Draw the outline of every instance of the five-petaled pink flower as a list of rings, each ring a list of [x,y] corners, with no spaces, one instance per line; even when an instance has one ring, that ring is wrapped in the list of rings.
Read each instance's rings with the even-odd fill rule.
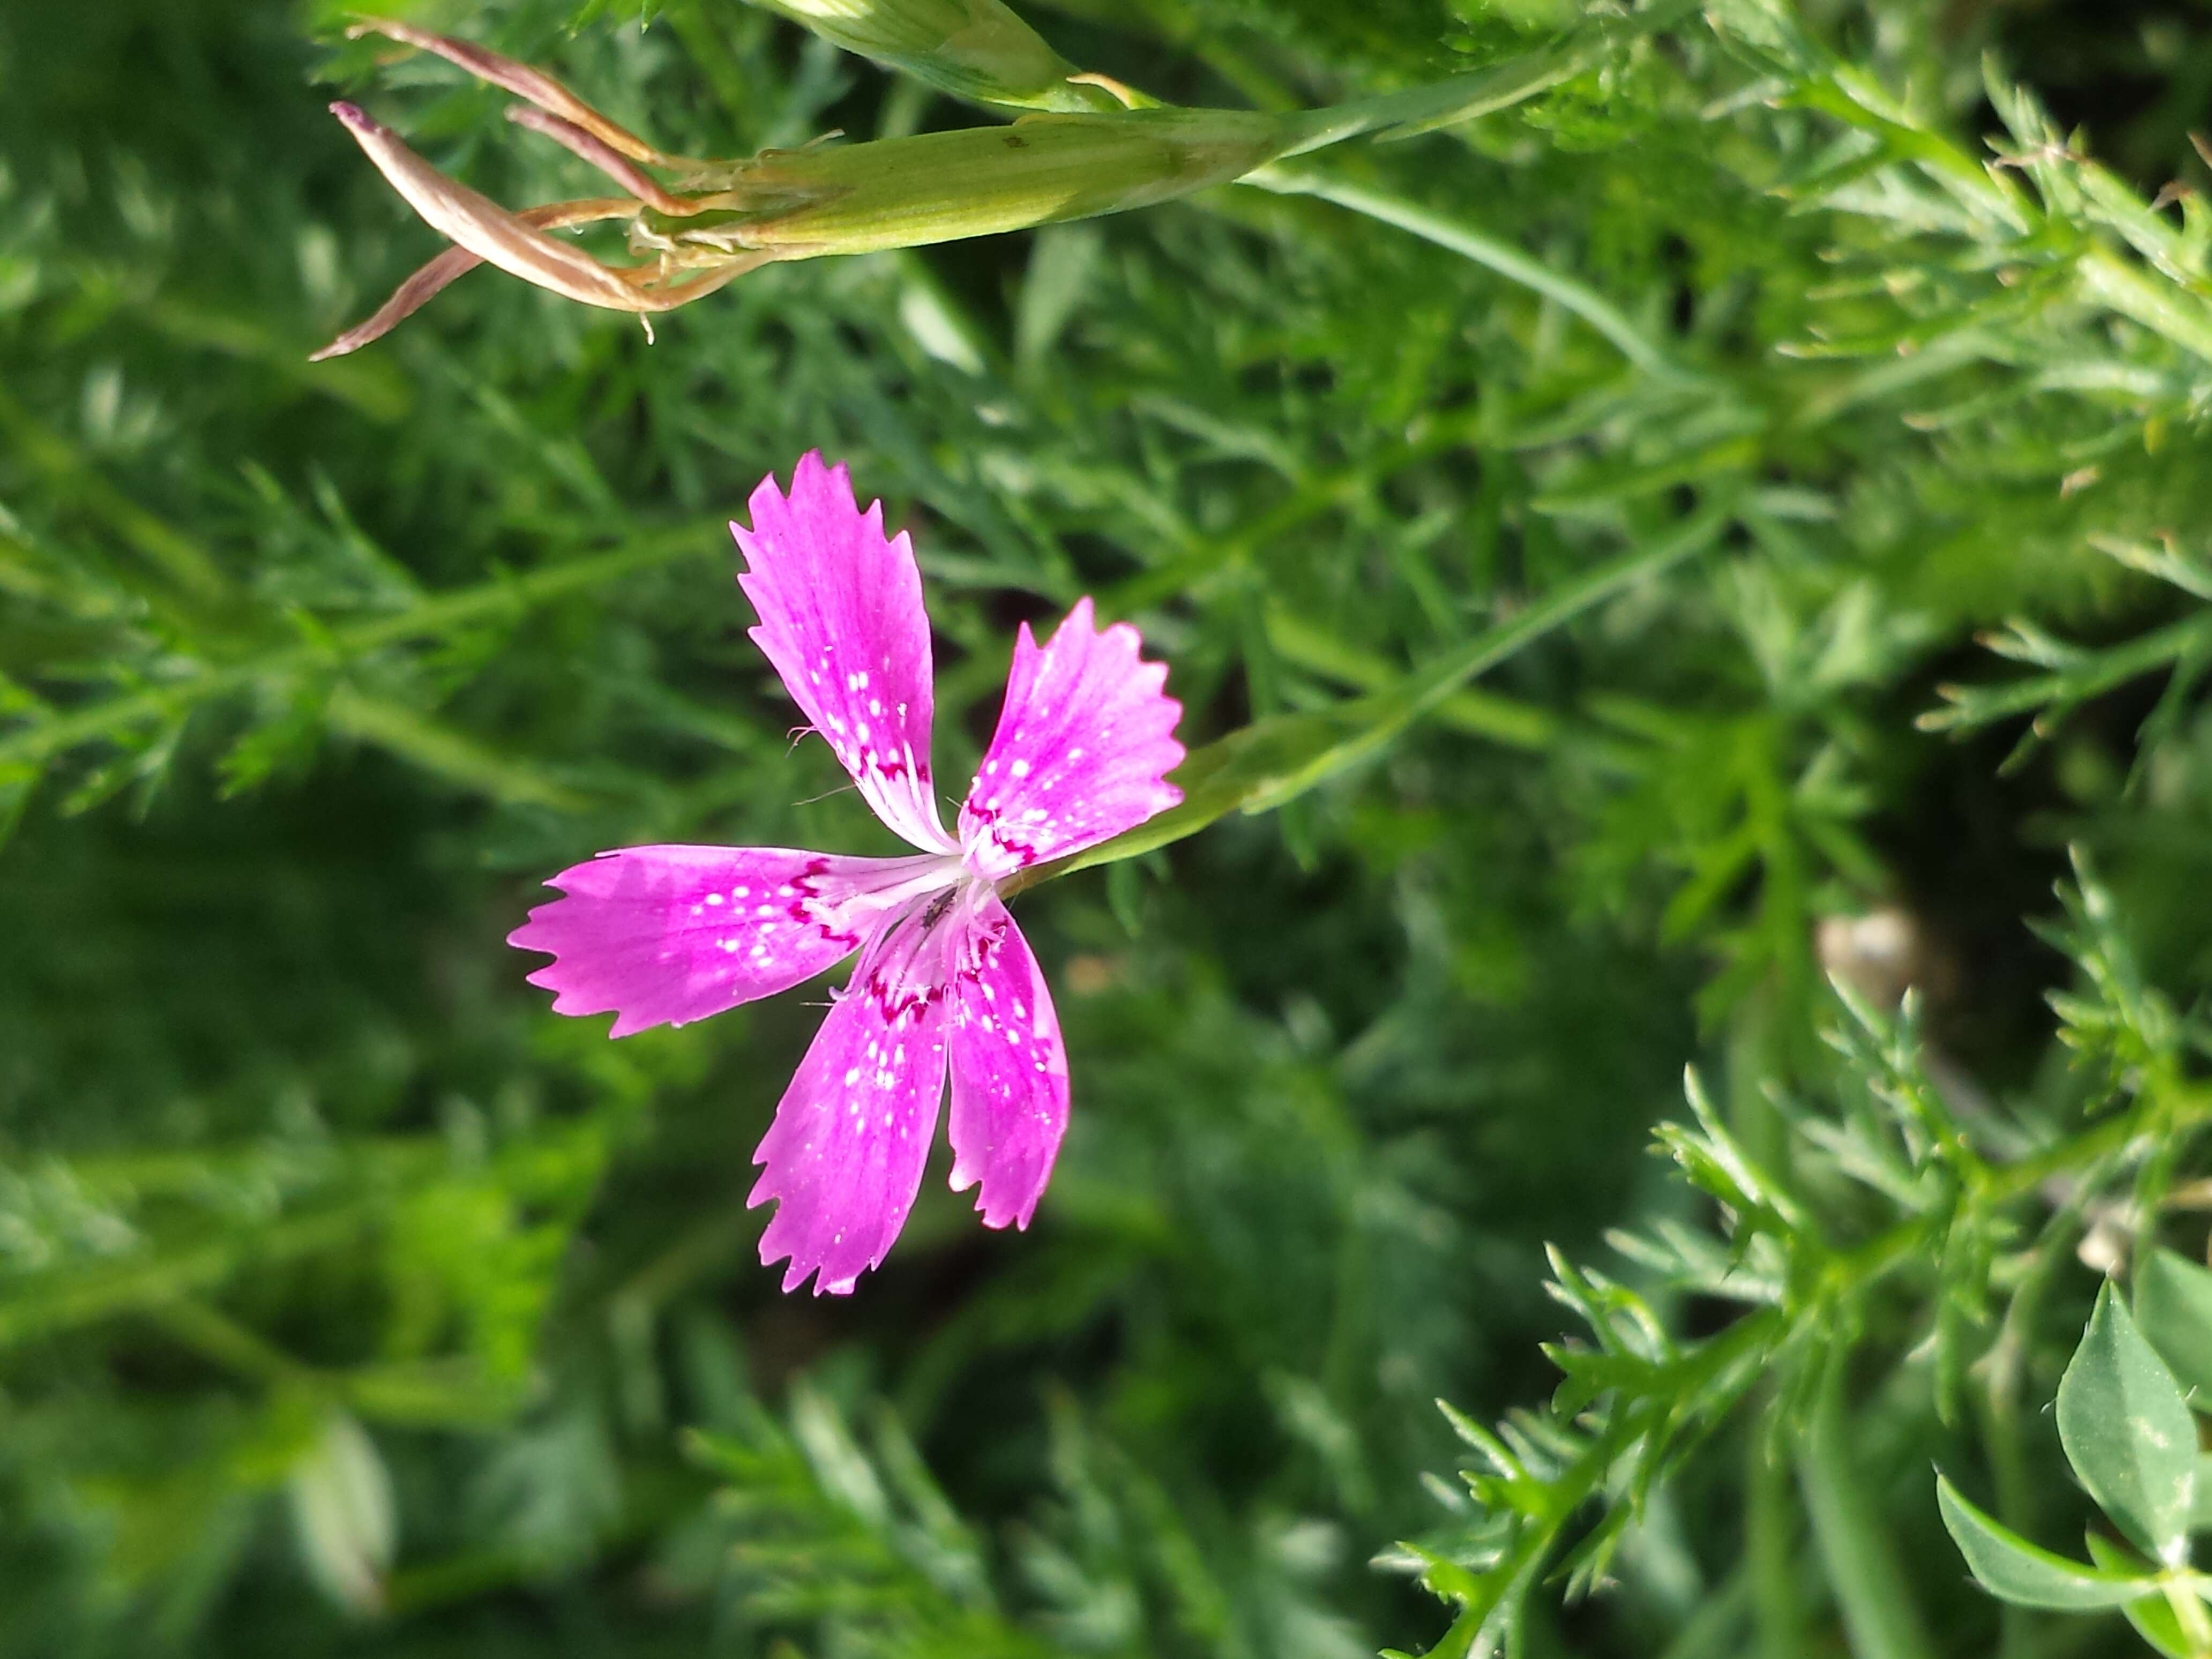
[[[1018,871],[1100,842],[1180,801],[1165,777],[1183,758],[1163,665],[1140,660],[1139,634],[1126,623],[1099,629],[1084,598],[1041,648],[1022,627],[996,733],[950,835],[932,793],[932,649],[917,568],[907,534],[885,539],[878,502],[859,513],[846,469],[810,453],[798,464],[787,498],[769,476],[750,496],[751,528],[730,526],[750,566],[738,582],[761,617],[751,635],[881,821],[920,853],[888,860],[777,848],[654,845],[610,852],[550,878],[565,896],[533,910],[509,943],[556,957],[529,979],[556,992],[559,1013],[616,1013],[611,1036],[695,1020],[799,984],[858,950],[860,959],[800,1065],[754,1158],[764,1170],[747,1202],[779,1201],[760,1244],[764,1264],[788,1257],[786,1291],[815,1274],[817,1292],[845,1293],[888,1253],[916,1196],[950,1067],[953,1189],[976,1185],[985,1224],[1026,1226],[1045,1186],[1067,1121],[1067,1060],[1042,971],[997,892]]]

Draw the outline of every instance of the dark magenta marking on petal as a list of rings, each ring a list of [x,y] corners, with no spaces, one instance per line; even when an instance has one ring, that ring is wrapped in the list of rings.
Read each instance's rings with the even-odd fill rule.
[[[1039,647],[1024,623],[1018,637],[1000,724],[961,811],[961,839],[970,868],[985,879],[1000,881],[1026,865],[1079,851],[1133,827],[1181,799],[1180,791],[1164,781],[1185,754],[1173,736],[1181,706],[1164,694],[1165,666],[1142,659],[1137,631],[1124,623],[1097,629],[1089,599],[1080,600],[1044,646]]]
[[[615,1012],[612,1035],[622,1036],[654,1025],[685,1024],[811,978],[855,949],[890,915],[910,903],[917,884],[940,883],[950,861],[928,857],[883,860],[848,858],[793,850],[662,846],[623,849],[562,872],[551,879],[564,896],[536,908],[509,942],[556,958],[529,974],[530,981],[556,992],[555,1012],[574,1015]]]
[[[955,1158],[951,1182],[956,1191],[978,1186],[978,1207],[987,1225],[1026,1227],[1048,1182],[1067,1121],[1069,1096],[1066,1060],[1048,989],[1024,936],[994,895],[979,907],[962,941],[951,977],[949,1055],[952,1083],[950,1131]]]

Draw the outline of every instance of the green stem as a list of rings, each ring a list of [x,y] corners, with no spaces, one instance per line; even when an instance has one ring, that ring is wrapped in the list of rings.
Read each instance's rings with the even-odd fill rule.
[[[66,1268],[23,1278],[0,1301],[0,1347],[93,1322],[130,1310],[170,1304],[195,1291],[214,1285],[231,1277],[249,1259],[262,1266],[343,1243],[370,1225],[382,1210],[380,1202],[369,1201],[289,1218],[252,1234],[242,1232],[173,1250],[91,1268]]]
[[[1581,29],[1549,46],[1480,70],[1402,90],[1360,98],[1292,118],[1301,132],[1297,147],[1285,153],[1294,155],[1370,133],[1407,136],[1476,118],[1524,100],[1598,66],[1622,44],[1668,27],[1695,12],[1702,0],[1663,0],[1621,23],[1609,21]]]
[[[1807,1649],[1804,1613],[1793,1547],[1795,1510],[1789,1499],[1788,1467],[1771,1455],[1767,1437],[1755,1432],[1747,1435],[1744,1449],[1746,1494],[1747,1568],[1750,1580],[1757,1659],[1797,1659]]]
[[[0,428],[15,439],[19,452],[64,494],[72,496],[112,530],[175,589],[203,605],[221,606],[234,599],[235,590],[227,573],[203,545],[138,505],[112,483],[73,446],[38,422],[9,394],[0,390]]]
[[[1996,689],[1953,694],[1953,706],[1929,711],[1915,722],[1923,730],[1936,731],[1984,725],[2014,715],[2041,710],[2053,703],[2075,704],[2093,699],[2132,679],[2212,646],[2212,612],[2199,612],[2098,654],[2086,664],[2029,678]]]
[[[2070,1259],[2087,1193],[2085,1183],[2047,1223],[2036,1245],[2027,1273],[2014,1289],[1996,1339],[1981,1363],[1985,1387],[1981,1395],[1984,1438],[1995,1487],[1998,1519],[2024,1535],[2032,1525],[2032,1481],[2023,1429],[2023,1399],[2029,1340],[2046,1293],[2062,1264]],[[2001,1601],[1998,1659],[2024,1659],[2033,1651],[2033,1625],[2027,1610]]]
[[[1843,1353],[1840,1348],[1830,1356],[1798,1461],[1799,1480],[1814,1539],[1856,1659],[1933,1659],[1935,1650],[1917,1608],[1910,1597],[1895,1548],[1868,1497],[1851,1447],[1841,1382]]]
[[[1247,175],[1238,182],[1278,193],[1310,196],[1359,213],[1443,247],[1548,299],[1583,320],[1638,368],[1658,378],[1686,382],[1699,378],[1676,363],[1607,300],[1577,279],[1550,269],[1510,246],[1468,226],[1385,192],[1308,171],[1270,165]]]
[[[2163,1586],[2165,1596],[2188,1644],[2193,1659],[2212,1659],[2212,1615],[2209,1615],[2205,1603],[2193,1585],[2167,1578]]]
[[[1253,814],[1274,810],[1382,749],[1408,726],[1446,705],[1467,683],[1628,586],[1656,575],[1711,546],[1735,514],[1735,503],[1730,499],[1705,507],[1650,546],[1635,549],[1583,574],[1510,618],[1402,678],[1395,687],[1316,713],[1289,714],[1255,723],[1191,754],[1174,776],[1186,794],[1182,804],[1121,836],[1066,859],[1034,867],[1006,885],[1006,893],[1068,873],[1139,855],[1189,836],[1235,810]]]
[[[528,765],[502,755],[401,703],[366,695],[343,683],[333,689],[325,711],[331,730],[384,750],[407,763],[459,786],[507,804],[539,806],[568,814],[584,811],[592,804],[589,797],[548,778]]]
[[[1271,601],[1265,611],[1267,636],[1273,651],[1284,661],[1309,672],[1369,693],[1383,690],[1397,681],[1401,672],[1384,658],[1346,643],[1315,623]],[[1437,705],[1432,716],[1439,725],[1519,749],[1541,751],[1555,739],[1560,721],[1551,711],[1510,698],[1462,689]]]
[[[564,562],[519,577],[502,577],[417,605],[396,615],[335,629],[322,641],[282,648],[241,663],[202,668],[173,684],[109,699],[58,717],[33,721],[0,738],[0,765],[43,762],[76,746],[185,712],[210,698],[237,691],[261,681],[344,664],[392,645],[436,636],[489,618],[518,615],[559,598],[715,547],[712,527],[687,525],[653,533],[605,553]]]
[[[149,1310],[151,1319],[179,1341],[239,1374],[264,1382],[297,1383],[314,1381],[313,1370],[197,1297],[185,1297]]]
[[[2082,256],[2076,269],[2082,289],[2091,297],[2206,362],[2212,362],[2212,321],[2199,301],[2171,283],[2153,281],[2143,270],[2106,248],[2096,247]]]
[[[1565,584],[1508,621],[1409,677],[1398,729],[1435,709],[1462,685],[1593,607],[1640,581],[1658,575],[1714,544],[1735,515],[1737,506],[1732,497],[1711,503],[1686,519],[1671,533],[1647,547],[1626,552]]]

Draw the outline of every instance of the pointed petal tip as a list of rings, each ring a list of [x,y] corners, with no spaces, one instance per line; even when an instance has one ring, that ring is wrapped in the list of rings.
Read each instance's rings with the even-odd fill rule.
[[[945,1065],[943,1007],[933,997],[895,1005],[878,981],[867,993],[837,999],[798,1070],[753,1160],[764,1170],[748,1205],[773,1198],[777,1207],[759,1237],[763,1264],[790,1259],[783,1283],[791,1291],[815,1273],[817,1294],[845,1294],[886,1257],[903,1228],[918,1190],[940,1109]]]
[[[856,1289],[859,1273],[840,1280],[830,1280],[819,1263],[801,1263],[791,1249],[772,1246],[764,1237],[759,1249],[763,1267],[772,1269],[784,1263],[779,1290],[784,1295],[794,1294],[803,1287],[809,1287],[812,1296],[850,1296]],[[878,1264],[872,1261],[860,1271],[868,1271]]]
[[[1144,657],[1139,631],[1125,621],[1097,628],[1094,600],[1085,594],[1073,605],[1040,647],[1025,625],[1018,634],[999,728],[961,812],[961,836],[967,845],[988,834],[993,876],[1083,849],[1144,821],[1181,799],[1178,793],[1162,793],[1160,780],[1188,757],[1172,735],[1183,711],[1179,702],[1164,695],[1168,666]]]
[[[792,487],[787,498],[793,510],[803,514],[811,509],[869,516],[859,507],[848,462],[829,463],[819,448],[807,451],[794,465]],[[880,501],[872,504],[870,511],[879,515],[875,528],[880,532]]]
[[[1003,1201],[1003,1194],[994,1194],[988,1190],[978,1191],[972,1207],[984,1227],[1001,1231],[1011,1225],[1017,1231],[1026,1231],[1042,1195],[1042,1187],[1024,1204],[1012,1207]],[[957,1151],[947,1182],[951,1191],[962,1194],[977,1188],[984,1180],[985,1171],[978,1161],[972,1161]]]
[[[750,534],[763,534],[762,514],[764,506],[772,515],[781,510],[803,519],[809,512],[825,508],[851,513],[862,517],[876,516],[879,530],[880,501],[873,501],[865,514],[859,508],[848,462],[828,463],[818,447],[803,453],[793,465],[789,489],[783,489],[774,470],[766,474],[748,497],[754,518]],[[732,532],[741,532],[741,527],[732,520]]]
[[[790,988],[842,960],[884,914],[902,903],[918,872],[932,870],[932,860],[878,860],[780,848],[653,846],[617,850],[563,871],[550,879],[564,895],[538,906],[507,938],[510,946],[552,956],[525,975],[530,982],[556,993],[556,1013],[616,1013],[615,1038],[663,1024],[678,1027]],[[740,904],[781,889],[773,904]]]
[[[732,525],[732,533],[745,562],[736,580],[760,619],[750,634],[815,731],[821,732],[878,818],[914,847],[935,854],[957,850],[942,825],[931,782],[930,746],[933,694],[929,630],[919,571],[908,536],[884,537],[879,504],[863,514],[856,508],[848,468],[827,464],[817,449],[799,459],[787,495],[773,472],[762,480],[749,499],[751,526]]]
[[[1018,1232],[1027,1231],[1042,1194],[1041,1188],[1026,1203],[1018,1206],[1009,1206],[1002,1200],[994,1202],[992,1194],[979,1191],[973,1208],[984,1228],[1000,1232],[1009,1228]],[[971,1177],[969,1184],[973,1184],[976,1177]]]
[[[356,105],[342,100],[331,102],[328,106],[331,112],[355,134],[372,134],[381,130],[380,125]]]

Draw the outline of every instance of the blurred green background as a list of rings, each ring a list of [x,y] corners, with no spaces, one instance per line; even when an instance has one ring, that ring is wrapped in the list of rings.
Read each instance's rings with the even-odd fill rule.
[[[1436,1641],[1449,1611],[1375,1554],[1452,1523],[1450,1401],[1484,1419],[1553,1389],[1545,1246],[1606,1261],[1607,1229],[1711,1223],[1645,1147],[1701,1060],[1747,1146],[1788,1164],[1797,1106],[1833,1077],[1823,969],[1859,968],[1868,915],[1902,939],[1942,1065],[1992,1109],[2069,1127],[2082,1106],[2042,994],[2077,975],[2033,934],[2073,841],[2094,853],[2147,977],[2186,1014],[2212,975],[2212,726],[2202,707],[2207,372],[2197,206],[2160,212],[2186,248],[2033,177],[2051,222],[2028,234],[1909,159],[2017,145],[1982,55],[2039,94],[2130,201],[2212,181],[2187,141],[2212,94],[2212,21],[2198,3],[1733,0],[1452,132],[1323,157],[1328,179],[1536,260],[1575,301],[1344,205],[1237,187],[1135,215],[908,254],[772,266],[643,331],[483,271],[356,356],[304,361],[437,248],[324,111],[356,96],[445,167],[514,204],[589,192],[592,179],[447,66],[337,43],[338,9],[242,0],[40,0],[0,8],[0,1652],[14,1655],[1218,1655],[1326,1659]],[[963,776],[994,721],[1013,629],[1089,594],[1140,624],[1198,742],[1391,681],[1603,559],[1712,521],[1705,550],[1520,654],[1400,742],[1285,808],[1023,897],[1071,1049],[1076,1115],[1050,1193],[1026,1235],[981,1231],[937,1163],[893,1256],[848,1299],[785,1298],[755,1260],[749,1156],[818,1017],[819,989],[622,1042],[552,1014],[503,940],[551,872],[607,846],[684,840],[887,850],[750,646],[723,523],[762,476],[818,446],[915,535],[939,640],[939,775]],[[734,0],[453,1],[408,14],[539,64],[669,150],[720,155],[981,119]],[[1873,1653],[1802,1488],[1731,1425],[1659,1491],[1596,1599],[1531,1603],[1528,1653]],[[1068,58],[1184,102],[1304,106],[1511,59],[1589,20],[1569,0],[1068,0],[1026,13]],[[1999,1625],[1937,1529],[1926,1471],[1984,1456],[1914,1370],[1926,1296],[1869,1311],[1853,1389],[1864,1498],[1937,1652],[1991,1652]],[[1949,681],[2001,689],[2040,672],[2059,718],[2004,771],[2034,694],[1960,732],[1916,728]],[[2038,1402],[2078,1333],[2094,1277],[2060,1250],[2053,1305],[2023,1335]],[[2050,1537],[2081,1509],[2031,1408],[2018,1466]],[[1883,128],[1836,113],[1835,63],[1899,100]],[[2166,313],[2096,288],[2100,258],[2173,286]],[[2112,1620],[2068,1627],[2066,1651],[2130,1651]],[[2033,628],[2021,669],[1975,643],[2014,618]],[[2054,137],[2008,182],[2076,163]],[[1693,1333],[1728,1316],[1689,1296],[1672,1304]]]

